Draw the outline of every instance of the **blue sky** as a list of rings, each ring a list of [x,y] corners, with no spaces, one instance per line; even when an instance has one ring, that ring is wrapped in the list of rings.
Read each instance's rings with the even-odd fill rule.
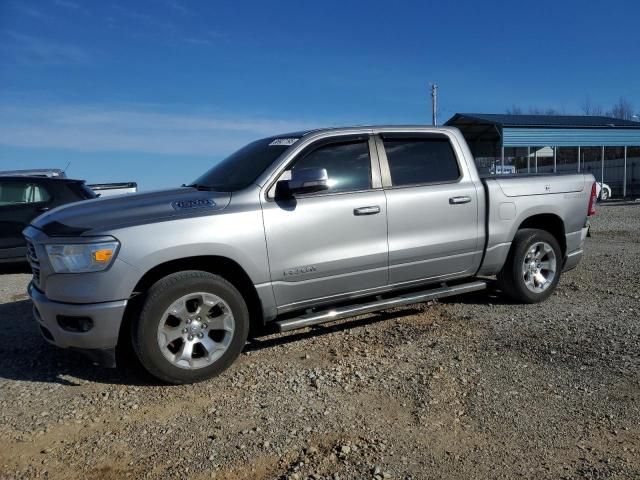
[[[0,169],[63,167],[70,161],[69,175],[97,182],[136,180],[143,190],[190,182],[217,160],[251,140],[262,136],[318,126],[378,123],[430,123],[429,82],[439,83],[440,121],[459,111],[502,112],[512,105],[552,108],[578,114],[586,96],[606,109],[623,95],[640,111],[640,1],[454,1],[378,2],[374,1],[270,2],[160,0],[120,1],[42,0],[0,0]]]

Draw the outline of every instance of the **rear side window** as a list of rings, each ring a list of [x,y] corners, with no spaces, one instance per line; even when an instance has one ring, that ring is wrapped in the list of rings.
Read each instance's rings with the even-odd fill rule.
[[[404,186],[431,183],[437,183],[454,182],[459,178],[460,174],[458,163],[456,157],[449,140],[444,137],[425,137],[423,138],[384,138],[383,141],[389,165],[393,186]]]
[[[371,163],[369,153],[368,140],[350,142],[325,145],[314,150],[295,163],[293,169],[322,168],[326,169],[329,181],[329,188],[328,193],[345,192],[364,190],[371,188]]]
[[[23,182],[0,182],[0,206],[7,205],[26,204],[46,202],[51,198],[45,189],[39,185],[33,183]]]

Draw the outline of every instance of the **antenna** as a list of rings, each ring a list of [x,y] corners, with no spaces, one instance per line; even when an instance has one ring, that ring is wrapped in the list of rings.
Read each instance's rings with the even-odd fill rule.
[[[69,167],[71,163],[71,162],[70,160],[62,171],[64,175],[65,174],[66,176],[66,172]]]
[[[430,83],[431,88],[432,106],[432,122],[433,126],[437,126],[437,93],[438,85],[434,83]]]

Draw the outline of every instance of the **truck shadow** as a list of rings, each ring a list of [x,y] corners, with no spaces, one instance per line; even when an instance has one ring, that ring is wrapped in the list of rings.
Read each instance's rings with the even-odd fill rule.
[[[69,386],[80,386],[79,380],[110,384],[153,385],[154,381],[150,376],[133,368],[109,369],[95,366],[82,354],[66,349],[59,349],[49,344],[42,338],[37,324],[31,313],[31,302],[20,295],[13,302],[0,304],[0,327],[3,333],[0,337],[0,378],[19,381],[57,383]]]
[[[470,305],[486,305],[490,304],[495,305],[518,305],[519,303],[512,300],[508,297],[499,289],[495,280],[488,280],[488,285],[487,289],[441,299],[438,301],[444,304],[460,303]]]
[[[130,351],[121,352],[118,369],[109,369],[93,365],[90,360],[80,353],[67,349],[61,349],[49,344],[42,338],[37,324],[31,313],[31,302],[21,295],[12,302],[0,304],[0,328],[4,334],[0,336],[0,378],[17,381],[54,383],[70,386],[80,386],[83,382],[143,386],[166,386],[146,373]],[[420,313],[420,309],[409,307],[396,311],[375,313],[362,317],[342,320],[296,332],[277,334],[268,332],[250,339],[243,352],[257,351],[312,338],[329,333],[347,330]]]
[[[385,311],[369,314],[367,316],[342,319],[330,323],[313,326],[308,329],[284,333],[265,332],[263,335],[250,338],[243,352],[257,351],[261,350],[321,336],[331,333],[339,332],[407,316],[419,314],[422,310],[410,306],[398,311]]]
[[[0,275],[7,274],[30,274],[31,270],[29,264],[25,262],[18,262],[14,263],[0,263]]]

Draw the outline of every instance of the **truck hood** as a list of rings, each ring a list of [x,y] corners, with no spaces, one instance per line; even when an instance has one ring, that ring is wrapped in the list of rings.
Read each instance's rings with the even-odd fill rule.
[[[222,210],[230,203],[231,193],[205,191],[201,191],[188,187],[181,188],[139,193],[81,201],[56,208],[38,217],[32,222],[32,226],[41,230],[50,236],[76,236],[88,233],[99,234],[107,230],[132,225],[137,225],[188,217],[209,215],[213,212]]]

